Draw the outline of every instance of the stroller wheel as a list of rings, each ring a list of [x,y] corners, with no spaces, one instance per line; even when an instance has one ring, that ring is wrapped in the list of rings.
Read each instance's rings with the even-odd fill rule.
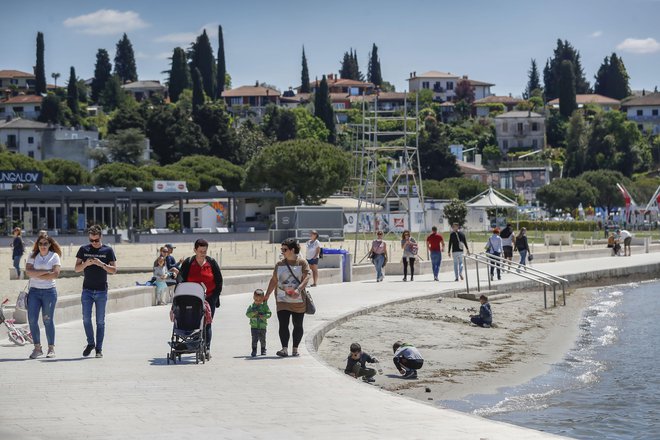
[[[196,358],[195,360],[196,364],[199,364],[199,352],[196,352]]]

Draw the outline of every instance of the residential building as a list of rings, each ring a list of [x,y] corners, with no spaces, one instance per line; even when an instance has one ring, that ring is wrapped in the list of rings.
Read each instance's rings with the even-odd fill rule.
[[[433,91],[434,95],[434,100],[442,102],[445,101],[453,102],[455,99],[455,90],[458,83],[463,80],[469,81],[474,90],[475,100],[482,99],[491,95],[490,88],[496,84],[469,79],[467,75],[462,76],[448,72],[432,71],[428,71],[418,76],[416,72],[412,72],[407,80],[409,83],[409,91],[414,92],[425,89]]]
[[[630,98],[624,99],[621,103],[621,107],[626,113],[628,120],[635,122],[640,130],[649,133],[656,134],[660,134],[660,93],[656,92]]]
[[[166,100],[168,89],[157,80],[141,80],[124,84],[120,87],[132,95],[138,102],[147,99],[154,97],[159,96]]]
[[[375,92],[375,86],[372,82],[359,81],[348,79],[343,79],[332,73],[326,76],[329,93],[333,93],[349,95],[367,95]],[[321,81],[318,79],[309,84],[311,93],[315,93]],[[300,92],[300,87],[298,87],[296,91]]]
[[[605,111],[618,110],[621,104],[621,101],[598,94],[576,94],[576,101],[578,108],[582,108],[586,105],[595,105]],[[548,106],[555,108],[559,108],[560,102],[559,97],[548,102]]]
[[[504,112],[514,111],[517,105],[524,101],[523,99],[509,96],[501,96],[491,95],[480,99],[476,99],[473,104],[475,108],[475,113],[477,117],[486,117],[490,116],[490,110],[493,105],[500,104],[504,105]]]
[[[535,150],[544,149],[545,145],[545,118],[540,114],[529,111],[511,111],[499,115],[494,118],[496,131],[496,137],[500,151],[504,154],[511,150]]]
[[[20,94],[0,101],[0,119],[5,120],[9,115],[13,118],[20,117],[26,119],[37,119],[40,114],[43,97],[38,95],[30,95]]]
[[[35,84],[35,74],[15,70],[0,70],[0,90],[7,90],[13,87],[19,90],[34,90]]]
[[[238,116],[245,117],[251,116],[259,119],[264,116],[266,108],[269,104],[280,105],[281,92],[273,88],[260,86],[258,83],[251,86],[243,86],[222,92],[222,96],[226,104],[229,111]]]
[[[407,93],[399,92],[380,92],[362,96],[350,96],[350,103],[359,107],[363,101],[372,107],[377,101],[378,111],[387,112],[392,112],[400,110],[403,110],[405,102],[407,97]],[[412,102],[408,102],[408,106],[414,106],[414,101]]]
[[[552,166],[547,162],[535,160],[531,161],[514,161],[502,162],[497,172],[493,174],[493,185],[503,189],[508,189],[521,196],[529,203],[536,201],[536,192],[544,186],[550,183],[552,170]]]

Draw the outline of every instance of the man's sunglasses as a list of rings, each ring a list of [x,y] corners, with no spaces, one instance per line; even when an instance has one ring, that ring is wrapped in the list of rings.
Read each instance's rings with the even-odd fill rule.
[[[89,242],[92,243],[100,243],[101,241],[101,239],[91,239],[90,237]]]

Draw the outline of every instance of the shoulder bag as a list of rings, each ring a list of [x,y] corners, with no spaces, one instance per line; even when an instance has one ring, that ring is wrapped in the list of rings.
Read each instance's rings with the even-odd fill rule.
[[[314,315],[316,311],[316,308],[311,295],[306,288],[304,291],[299,293],[304,296],[305,304],[306,308],[305,313],[306,314]],[[298,283],[301,284],[301,280],[296,276],[291,267],[286,259],[283,259],[286,265],[291,274]]]
[[[19,294],[15,305],[16,309],[25,310],[27,310],[27,306],[28,296],[30,285],[29,280],[26,286]]]

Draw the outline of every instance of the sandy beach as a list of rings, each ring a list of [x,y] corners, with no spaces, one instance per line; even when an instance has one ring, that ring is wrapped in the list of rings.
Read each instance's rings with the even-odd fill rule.
[[[351,343],[359,342],[365,351],[380,359],[385,374],[376,376],[375,386],[426,402],[459,399],[472,394],[494,393],[498,388],[522,384],[547,371],[553,363],[560,361],[574,343],[578,333],[579,320],[589,295],[589,288],[572,292],[565,306],[543,310],[543,292],[512,292],[511,297],[491,302],[496,327],[484,329],[469,324],[469,315],[479,308],[478,302],[456,298],[427,299],[396,305],[386,306],[373,313],[356,317],[337,327],[327,334],[319,348],[319,354],[329,365],[343,372]],[[417,380],[401,379],[392,362],[392,343],[398,340],[409,342],[418,347],[426,360]]]

